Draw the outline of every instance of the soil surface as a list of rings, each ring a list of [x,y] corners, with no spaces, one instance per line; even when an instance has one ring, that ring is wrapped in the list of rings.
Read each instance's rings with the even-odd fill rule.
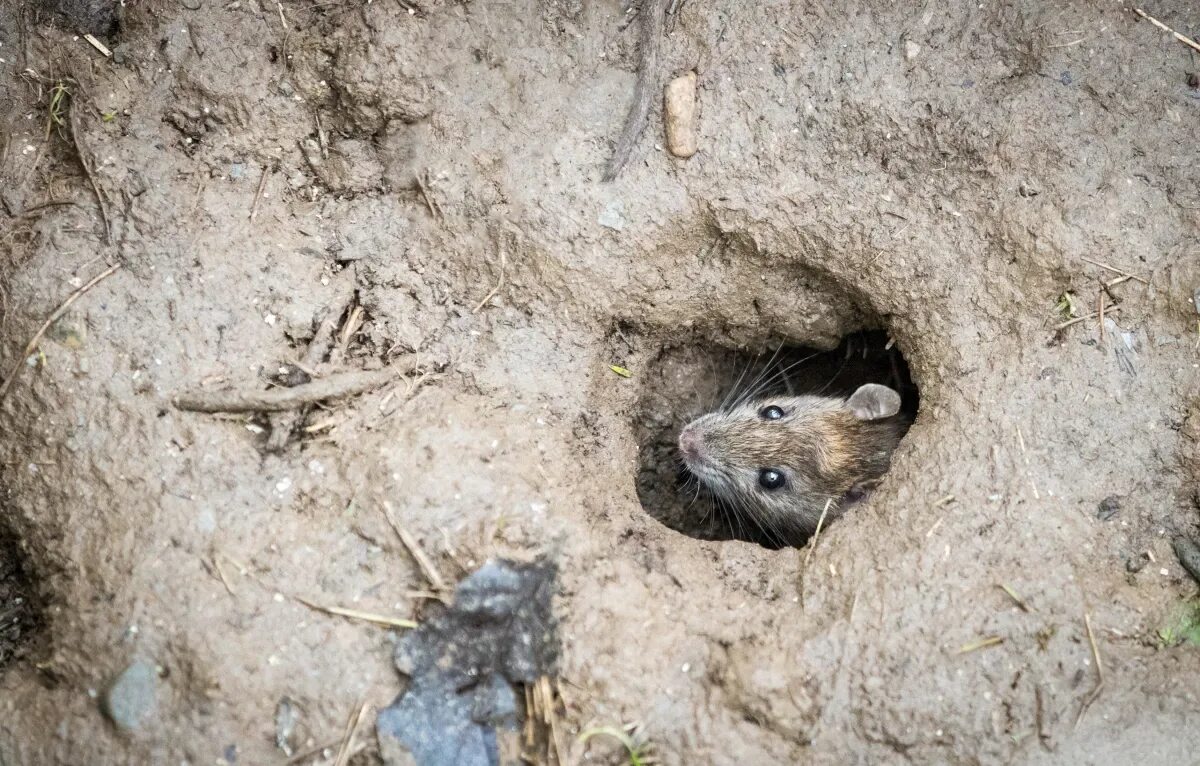
[[[1200,92],[1188,84],[1200,54],[1114,3],[933,4],[682,1],[666,22],[657,80],[697,72],[699,154],[683,161],[664,152],[660,103],[619,178],[600,181],[634,88],[638,32],[621,0],[131,1],[101,53],[77,25],[34,2],[0,7],[0,376],[20,372],[0,404],[0,764],[275,763],[324,745],[305,762],[332,763],[353,711],[383,709],[403,687],[391,655],[402,630],[325,613],[306,604],[420,620],[431,611],[427,580],[384,517],[411,533],[449,582],[497,556],[556,564],[563,730],[569,761],[622,762],[607,739],[575,740],[584,728],[637,722],[663,763],[1190,763],[1200,751],[1200,649],[1162,634],[1198,593],[1171,546],[1200,527],[1200,320],[1193,297],[1200,286]],[[735,366],[780,344],[833,350],[848,333],[882,330],[905,355],[921,406],[881,488],[801,550],[684,535],[641,506],[639,478],[663,468],[663,435],[737,379]],[[268,449],[275,417],[186,413],[171,404],[182,390],[262,389],[283,365],[302,361],[322,317],[345,308],[329,355],[312,374],[378,369],[420,351],[434,361],[415,374],[350,399],[311,408],[285,447]],[[1145,10],[1186,36],[1200,33],[1196,4],[1164,1]],[[120,267],[77,298],[26,355],[22,350],[58,305],[113,265]],[[353,740],[354,764],[383,759],[369,724]],[[86,1],[77,18],[108,18]]]

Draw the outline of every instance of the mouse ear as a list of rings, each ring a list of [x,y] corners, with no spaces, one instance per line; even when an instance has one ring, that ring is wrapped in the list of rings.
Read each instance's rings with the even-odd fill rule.
[[[857,419],[864,420],[877,420],[893,416],[899,412],[901,404],[901,399],[898,393],[889,387],[877,384],[865,384],[857,389],[847,402],[847,406]]]

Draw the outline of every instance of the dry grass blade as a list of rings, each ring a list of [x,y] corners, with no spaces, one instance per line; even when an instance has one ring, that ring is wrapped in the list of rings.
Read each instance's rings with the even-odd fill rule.
[[[1018,608],[1025,612],[1030,612],[1030,609],[1028,605],[1012,588],[1005,584],[1000,583],[996,585],[1005,592]]]
[[[320,605],[297,597],[296,601],[313,610],[331,615],[369,622],[384,626],[411,629],[416,629],[420,625],[412,620],[401,618],[395,618],[363,611],[341,607],[332,607]]]
[[[810,543],[804,561],[805,568],[806,570],[818,540],[820,532],[824,524],[825,519],[833,501],[833,497],[829,497],[826,502]]]
[[[1066,328],[1081,322],[1097,318],[1099,313],[1091,313],[1083,316],[1073,318],[1054,326],[1055,331],[1060,331]],[[1107,315],[1115,313],[1121,310],[1121,305],[1118,304],[1105,307],[1105,314]]]
[[[334,766],[346,766],[351,756],[351,746],[370,703],[364,700],[359,707],[352,713],[347,723],[347,727],[339,748],[337,756],[333,762]]]
[[[957,651],[958,654],[965,654],[998,645],[1004,642],[1004,638],[1000,636],[989,636],[963,645]]]
[[[1081,260],[1116,274],[1141,282],[1147,285],[1151,284],[1148,280],[1121,269],[1112,266],[1103,262],[1080,256]]]
[[[6,398],[22,367],[26,364],[26,360],[37,347],[46,332],[69,308],[77,299],[120,269],[122,264],[118,263],[110,267],[70,294],[49,317],[42,325],[27,344],[10,371],[8,376],[0,386],[0,404]]]
[[[423,574],[435,592],[442,594],[449,590],[446,583],[432,562],[420,547],[410,533],[397,523],[392,515],[390,504],[384,502],[383,515],[405,548],[417,563]]]
[[[262,199],[269,173],[269,167],[264,167],[261,175],[248,217],[250,222],[254,221],[257,215],[261,199]]]
[[[1076,729],[1092,705],[1099,697],[1104,689],[1105,681],[1104,668],[1090,620],[1090,614],[1085,613],[1084,618],[1086,632],[1097,673],[1097,683],[1093,690],[1082,704],[1074,724]]]
[[[507,262],[505,250],[501,249],[499,253],[501,268],[499,277],[497,283],[492,289],[474,308],[472,313],[477,313],[502,289],[506,278]]]
[[[329,750],[339,745],[341,741],[335,741],[316,746],[306,751],[297,754],[293,756],[286,762],[287,766],[291,766],[302,762],[323,754],[327,750]]]

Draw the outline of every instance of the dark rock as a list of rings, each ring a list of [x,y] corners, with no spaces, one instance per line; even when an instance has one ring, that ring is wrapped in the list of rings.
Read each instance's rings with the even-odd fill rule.
[[[1177,537],[1173,543],[1173,548],[1183,568],[1200,584],[1200,547],[1193,541],[1184,537]]]
[[[121,5],[119,0],[41,0],[44,8],[51,11],[60,13],[67,18],[77,31],[91,34],[97,37],[113,39],[119,31]]]
[[[377,716],[377,733],[385,765],[438,766],[452,763],[461,766],[495,766],[516,741],[524,706],[518,684],[527,684],[556,673],[558,646],[555,623],[550,606],[555,572],[553,564],[491,561],[459,584],[453,605],[406,636],[397,644],[394,660],[399,671],[411,678],[407,690]]]
[[[1108,521],[1115,517],[1120,508],[1120,499],[1116,496],[1108,496],[1102,500],[1099,504],[1097,512],[1097,517],[1102,521]]]
[[[151,718],[157,707],[157,689],[158,675],[154,664],[141,660],[137,660],[131,664],[113,681],[105,692],[101,701],[103,713],[119,728],[128,731],[138,730]]]
[[[1133,575],[1143,570],[1149,560],[1147,556],[1143,553],[1139,553],[1128,558],[1126,562],[1126,570]]]

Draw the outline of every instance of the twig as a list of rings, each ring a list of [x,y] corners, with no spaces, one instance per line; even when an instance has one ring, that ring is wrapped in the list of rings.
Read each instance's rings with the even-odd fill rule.
[[[432,562],[407,530],[398,524],[392,516],[390,503],[385,502],[383,508],[383,515],[403,545],[412,557],[416,561],[424,576],[434,591],[443,594],[449,590],[446,583]]]
[[[104,44],[91,34],[83,34],[84,39],[101,54],[108,58],[112,58],[112,52]]]
[[[656,76],[658,55],[665,8],[669,0],[644,0],[640,22],[639,61],[633,99],[622,130],[611,158],[603,174],[603,181],[613,181],[627,162],[634,146],[646,125],[653,96],[651,85]]]
[[[817,542],[819,538],[819,534],[823,526],[827,513],[831,506],[834,498],[828,497],[811,540],[809,543],[809,548],[806,554],[804,564],[806,570],[807,570],[810,559]]]
[[[71,127],[71,137],[76,154],[95,195],[99,206],[105,233],[104,244],[111,244],[111,225],[107,207],[107,201],[101,188],[96,179],[86,155],[80,139],[80,133],[76,116],[76,103],[73,97],[69,110],[69,116]]]
[[[418,623],[412,620],[401,618],[395,618],[368,612],[341,607],[331,607],[321,605],[296,597],[296,601],[313,610],[331,615],[369,622],[388,627],[395,627],[413,629],[418,628]]]
[[[425,203],[431,214],[440,219],[444,219],[441,209],[433,201],[427,190],[422,178],[423,172],[416,173],[416,181],[420,192]]]
[[[1102,262],[1097,261],[1080,255],[1080,259],[1086,262],[1122,276],[1130,278],[1148,285],[1150,284],[1149,280],[1135,275]]]
[[[1054,327],[1055,331],[1060,331],[1077,323],[1096,318],[1098,315],[1096,312],[1082,316],[1073,318],[1059,324]],[[1121,304],[1108,306],[1105,309],[1105,314],[1111,314],[1121,310]]]
[[[53,207],[66,206],[71,206],[77,203],[73,200],[51,200],[46,202],[30,206],[24,209],[17,217],[22,219],[32,217],[36,214],[40,214]]]
[[[1035,713],[1037,733],[1039,738],[1040,743],[1045,749],[1050,750],[1049,743],[1050,738],[1045,726],[1045,714],[1042,690],[1041,684],[1039,684],[1035,686]]]
[[[269,171],[269,167],[264,166],[249,215],[249,219],[252,223],[255,220],[268,176]],[[282,17],[282,7],[280,7],[281,19]]]
[[[116,263],[70,294],[49,317],[36,332],[16,361],[3,384],[0,384],[0,403],[3,402],[30,354],[35,350],[44,335],[53,323],[59,319],[77,299],[120,269],[122,264]]]
[[[1098,306],[1097,312],[1099,328],[1099,339],[1102,348],[1105,345],[1106,333],[1104,322],[1105,304],[1105,292],[1099,291],[1097,300]]]
[[[1171,34],[1180,42],[1192,48],[1200,53],[1200,43],[1175,31],[1155,18],[1150,16],[1139,8],[1134,8],[1135,13],[1149,21],[1158,28]]]
[[[1097,673],[1097,684],[1081,707],[1073,727],[1077,728],[1079,724],[1088,710],[1100,695],[1104,687],[1105,681],[1105,676],[1101,658],[1090,621],[1090,614],[1085,613],[1085,626]]]
[[[345,358],[351,340],[356,332],[362,327],[362,318],[365,312],[361,305],[355,305],[347,317],[339,333],[339,337],[337,349],[337,359]]]
[[[301,362],[301,366],[311,368],[323,362],[332,349],[336,332],[340,319],[353,299],[354,293],[353,289],[344,290],[327,309],[324,317],[320,320]],[[267,440],[266,448],[268,452],[278,452],[283,450],[288,440],[304,418],[305,413],[302,409],[274,414],[269,419],[271,433]]]
[[[380,404],[380,421],[385,420],[391,417],[413,398],[416,394],[426,383],[439,377],[432,373],[424,373],[418,377],[407,381],[404,393],[400,400],[392,406],[388,407],[390,397],[394,395],[396,388],[389,393]]]
[[[506,267],[507,263],[506,256],[504,249],[500,249],[499,253],[501,264],[501,269],[499,278],[496,284],[492,289],[473,309],[472,313],[478,313],[499,291],[503,287],[506,276]]]
[[[351,715],[347,723],[347,727],[334,762],[332,766],[346,766],[351,755],[350,747],[370,703],[364,700],[361,704]]]
[[[428,355],[414,354],[402,358],[388,367],[380,370],[339,373],[298,386],[257,391],[223,391],[217,392],[191,391],[177,395],[173,401],[175,407],[182,410],[210,413],[278,412],[331,399],[338,399],[359,395],[377,388],[430,362]]]

